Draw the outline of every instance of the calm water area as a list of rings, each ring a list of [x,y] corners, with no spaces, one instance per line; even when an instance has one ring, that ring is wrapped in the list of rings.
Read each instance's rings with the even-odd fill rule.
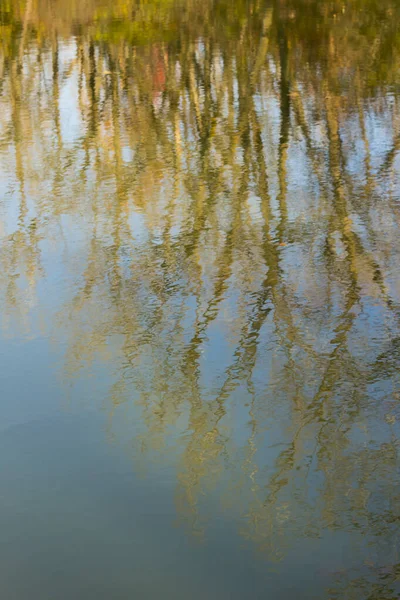
[[[6,600],[393,600],[400,597],[400,5],[393,0],[0,0],[0,598]]]

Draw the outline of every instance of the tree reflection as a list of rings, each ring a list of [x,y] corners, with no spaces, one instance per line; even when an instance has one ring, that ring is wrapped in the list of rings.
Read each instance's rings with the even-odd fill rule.
[[[183,4],[168,2],[55,2],[51,13],[44,0],[0,4],[2,133],[0,141],[10,210],[1,247],[2,309],[6,320],[15,313],[29,323],[27,303],[39,281],[49,290],[53,280],[43,265],[43,256],[55,251],[69,285],[66,297],[47,320],[54,336],[67,338],[66,371],[70,380],[93,361],[105,360],[115,377],[108,396],[111,418],[122,405],[135,404],[141,411],[142,431],[135,436],[136,457],[170,447],[172,426],[181,431],[176,504],[193,531],[203,534],[202,498],[213,490],[228,504],[233,494],[242,513],[242,533],[278,560],[293,534],[315,536],[323,529],[363,532],[385,558],[387,573],[379,563],[351,583],[352,574],[343,578],[342,597],[390,597],[398,569],[394,541],[399,516],[397,418],[399,291],[394,275],[398,257],[398,197],[399,105],[393,91],[398,84],[399,44],[396,24],[400,15],[397,3],[292,1]]]

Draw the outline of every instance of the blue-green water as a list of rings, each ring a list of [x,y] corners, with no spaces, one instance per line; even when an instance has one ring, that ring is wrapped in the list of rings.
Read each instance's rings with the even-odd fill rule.
[[[0,594],[7,600],[167,598],[392,600],[400,596],[399,526],[400,306],[398,225],[400,217],[399,7],[396,2],[291,0],[270,2],[169,2],[33,0],[13,4],[0,0],[0,380],[2,395],[0,414]]]

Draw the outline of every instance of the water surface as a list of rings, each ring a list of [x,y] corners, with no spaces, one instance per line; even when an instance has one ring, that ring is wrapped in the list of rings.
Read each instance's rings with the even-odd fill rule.
[[[399,522],[400,516],[399,428],[400,408],[400,6],[396,0],[234,0],[175,1],[101,0],[0,0],[0,379],[2,394],[0,414],[0,595],[8,600],[197,599],[395,600],[400,594]]]

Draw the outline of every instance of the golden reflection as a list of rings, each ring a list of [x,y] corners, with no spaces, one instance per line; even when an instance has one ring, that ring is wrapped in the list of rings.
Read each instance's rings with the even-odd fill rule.
[[[33,310],[54,339],[65,344],[65,370],[70,381],[99,361],[109,366],[110,388],[106,394],[112,432],[115,414],[129,405],[141,425],[133,442],[136,462],[154,453],[177,452],[177,508],[191,531],[203,537],[207,518],[202,509],[204,497],[217,494],[226,511],[239,510],[241,533],[278,560],[294,536],[318,536],[322,529],[362,532],[379,548],[383,534],[389,547],[399,515],[397,452],[399,338],[399,151],[400,147],[398,2],[390,1],[307,1],[171,2],[29,0],[12,3],[0,1],[1,207],[1,279],[3,324],[11,333],[19,322],[28,330]],[[398,572],[395,545],[388,551],[386,579],[378,572],[375,591],[368,598],[389,598]],[[345,590],[331,592],[352,599],[353,587],[367,586],[365,568]]]

